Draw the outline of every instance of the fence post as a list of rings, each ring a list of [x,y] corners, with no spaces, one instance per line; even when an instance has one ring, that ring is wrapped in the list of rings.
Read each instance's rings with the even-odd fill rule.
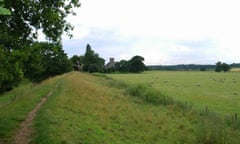
[[[237,113],[235,113],[234,117],[234,121],[235,129],[239,128],[238,127],[238,120]]]

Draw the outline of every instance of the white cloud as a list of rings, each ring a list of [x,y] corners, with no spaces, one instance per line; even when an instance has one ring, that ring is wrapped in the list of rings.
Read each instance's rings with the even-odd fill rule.
[[[214,63],[218,60],[230,62],[240,62],[240,57],[238,56],[240,44],[239,42],[240,32],[240,22],[239,18],[240,14],[239,4],[238,0],[177,0],[100,0],[81,0],[82,6],[77,11],[78,17],[69,17],[68,20],[75,25],[74,36],[74,40],[78,40],[79,45],[89,43],[94,45],[93,49],[97,49],[100,55],[107,59],[112,56],[118,59],[124,58],[125,59],[138,54],[144,57],[147,64],[155,64],[202,63]],[[74,50],[69,51],[68,47],[71,42],[64,37],[65,49],[67,53],[74,54]],[[76,49],[76,54],[80,53]],[[77,41],[73,42],[77,45]]]

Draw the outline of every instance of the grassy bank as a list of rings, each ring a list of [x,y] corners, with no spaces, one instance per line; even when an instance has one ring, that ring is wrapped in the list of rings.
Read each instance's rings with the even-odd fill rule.
[[[38,114],[35,125],[36,129],[36,136],[33,143],[39,143],[43,144],[52,143],[82,143],[86,144],[101,143],[112,143],[116,144],[129,143],[193,143],[196,141],[194,126],[196,122],[194,115],[190,113],[183,113],[177,108],[173,106],[158,106],[147,103],[144,100],[137,97],[133,97],[125,93],[125,90],[116,88],[109,86],[107,80],[101,78],[79,73],[75,73],[65,79],[65,81],[60,85],[61,89],[57,94],[49,98]]]

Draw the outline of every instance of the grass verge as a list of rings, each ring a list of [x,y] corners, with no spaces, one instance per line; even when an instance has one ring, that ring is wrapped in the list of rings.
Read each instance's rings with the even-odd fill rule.
[[[0,102],[5,104],[0,107],[0,143],[11,143],[12,141],[12,137],[15,135],[16,131],[19,127],[21,122],[25,120],[25,118],[30,111],[34,108],[36,104],[40,102],[41,98],[46,96],[49,92],[50,90],[54,88],[56,84],[63,76],[62,74],[62,76],[58,76],[54,78],[49,79],[38,84],[33,86],[30,82],[25,83],[12,91],[5,93],[1,96]]]

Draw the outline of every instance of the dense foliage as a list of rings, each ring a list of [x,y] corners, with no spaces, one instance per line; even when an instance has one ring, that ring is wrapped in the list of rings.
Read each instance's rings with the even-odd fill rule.
[[[86,49],[85,56],[84,54],[83,61],[83,70],[87,72],[99,72],[103,71],[105,60],[103,58],[99,57],[99,55],[92,50],[90,45],[88,44],[87,43]]]
[[[71,58],[72,63],[74,67],[74,70],[79,71],[83,71],[92,73],[95,72],[100,72],[109,73],[118,71],[119,72],[126,72],[124,73],[131,72],[136,73],[143,72],[146,68],[145,64],[143,63],[144,59],[143,57],[139,56],[135,56],[133,57],[129,60],[122,60],[118,62],[113,62],[112,64],[108,65],[109,64],[103,65],[105,64],[105,60],[98,55],[98,54],[93,51],[90,45],[91,44],[87,44],[85,54],[81,56],[75,55]]]
[[[5,1],[1,0],[0,3],[0,57],[1,55],[0,61],[0,93],[10,89],[19,83],[25,74],[29,78],[35,81],[34,75],[42,74],[46,66],[43,65],[39,66],[38,62],[42,60],[43,55],[36,56],[41,50],[34,51],[35,43],[38,37],[39,30],[41,30],[45,35],[49,42],[48,46],[52,45],[52,47],[59,46],[61,45],[61,35],[65,32],[71,37],[70,31],[74,28],[64,19],[70,14],[75,14],[72,10],[72,8],[81,6],[80,5],[78,0],[56,0],[52,1],[40,0],[9,0]],[[63,60],[55,61],[56,58],[65,57],[63,53],[62,48],[59,47],[57,54],[62,53],[61,56],[56,56],[54,60],[46,62],[49,68],[53,68],[52,63],[54,66],[58,65],[63,64],[67,61]],[[55,73],[59,73],[60,69],[50,69],[48,76],[52,76]],[[36,66],[29,66],[29,61],[35,62]],[[33,68],[34,73],[30,76],[29,71],[30,73],[29,67]],[[59,71],[57,72],[52,72],[53,70]],[[62,63],[62,61],[66,61]]]
[[[79,56],[75,55],[71,58],[72,64],[74,65],[74,69],[77,70],[83,70],[83,71],[92,73],[95,72],[103,72],[104,68],[104,66],[105,60],[103,58],[99,57],[99,55],[93,51],[90,45],[91,44],[87,44],[86,49],[86,51],[84,55],[83,56]]]
[[[229,71],[231,68],[231,66],[225,63],[223,63],[219,61],[219,62],[216,63],[215,71],[218,72],[224,71],[225,72]]]
[[[9,10],[9,9],[4,8],[3,1],[5,0],[0,0],[0,15],[10,15],[11,14]]]
[[[114,68],[107,68],[107,72],[111,72],[115,71],[122,72],[130,72],[137,73],[142,72],[147,69],[146,68],[145,64],[143,63],[144,59],[142,56],[139,56],[137,55],[133,57],[129,60],[122,60],[118,62],[116,62]]]
[[[65,53],[64,52],[61,46],[62,45],[47,43],[34,43],[30,48],[30,52],[25,64],[25,76],[34,82],[38,82],[49,77],[68,72],[72,70],[72,64]]]

